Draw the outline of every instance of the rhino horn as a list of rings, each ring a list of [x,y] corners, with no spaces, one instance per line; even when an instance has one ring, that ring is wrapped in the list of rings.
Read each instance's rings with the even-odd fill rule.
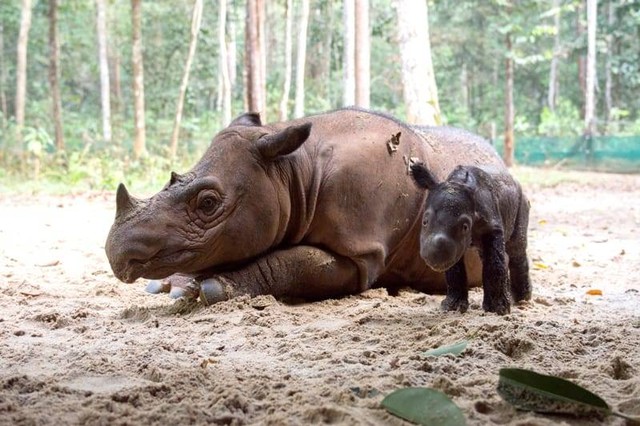
[[[173,171],[171,171],[169,186],[173,185],[176,182],[182,179],[182,175],[179,174]]]
[[[125,215],[129,211],[134,208],[136,204],[136,200],[132,197],[131,197],[123,183],[120,183],[117,189],[116,198],[116,217],[121,217]]]

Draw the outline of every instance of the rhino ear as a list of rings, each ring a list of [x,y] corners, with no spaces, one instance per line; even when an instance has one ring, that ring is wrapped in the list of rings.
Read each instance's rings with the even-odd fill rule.
[[[235,118],[229,125],[229,127],[238,126],[260,126],[262,125],[259,113],[255,112],[247,112]]]
[[[286,155],[298,149],[309,137],[311,129],[311,122],[296,126],[291,126],[279,132],[264,136],[258,140],[257,145],[259,151],[263,157],[268,160],[273,159],[279,156]]]
[[[423,163],[418,162],[411,164],[410,168],[413,179],[417,186],[424,189],[431,189],[435,188],[438,184],[435,178],[432,174]]]

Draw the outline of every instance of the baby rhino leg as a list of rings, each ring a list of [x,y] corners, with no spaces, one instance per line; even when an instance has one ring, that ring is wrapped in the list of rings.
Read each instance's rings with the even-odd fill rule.
[[[483,246],[483,307],[486,312],[494,312],[500,315],[506,314],[510,312],[509,278],[505,258],[505,250],[503,232],[496,232],[483,237]]]
[[[466,312],[469,306],[468,297],[467,279],[463,256],[453,267],[446,271],[447,293],[446,298],[441,303],[441,309],[444,311],[453,311],[458,310],[462,313]]]
[[[510,240],[506,245],[506,250],[508,255],[511,286],[511,291],[515,302],[531,299],[532,289],[529,274],[529,265],[526,252],[527,246],[528,210],[528,205],[523,202],[523,206],[521,206],[513,235]]]

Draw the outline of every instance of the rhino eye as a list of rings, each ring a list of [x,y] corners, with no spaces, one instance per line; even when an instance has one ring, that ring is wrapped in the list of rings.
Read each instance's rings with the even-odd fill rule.
[[[199,202],[198,208],[204,213],[208,215],[214,213],[218,206],[218,201],[215,197],[211,196],[204,196]]]

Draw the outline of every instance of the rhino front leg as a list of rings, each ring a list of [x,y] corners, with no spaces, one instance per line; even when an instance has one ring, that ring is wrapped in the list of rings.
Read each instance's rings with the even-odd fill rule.
[[[200,286],[200,298],[204,304],[211,304],[237,296],[246,294],[253,296],[268,294],[278,297],[284,296],[308,299],[321,299],[352,294],[359,292],[358,269],[355,263],[348,258],[336,255],[313,246],[296,246],[289,249],[276,251],[258,259],[240,270],[222,273],[201,281]]]
[[[193,299],[197,298],[199,290],[195,284],[192,276],[177,274],[175,274],[160,280],[150,280],[144,290],[151,294],[168,293],[170,297],[176,299],[182,297]]]

